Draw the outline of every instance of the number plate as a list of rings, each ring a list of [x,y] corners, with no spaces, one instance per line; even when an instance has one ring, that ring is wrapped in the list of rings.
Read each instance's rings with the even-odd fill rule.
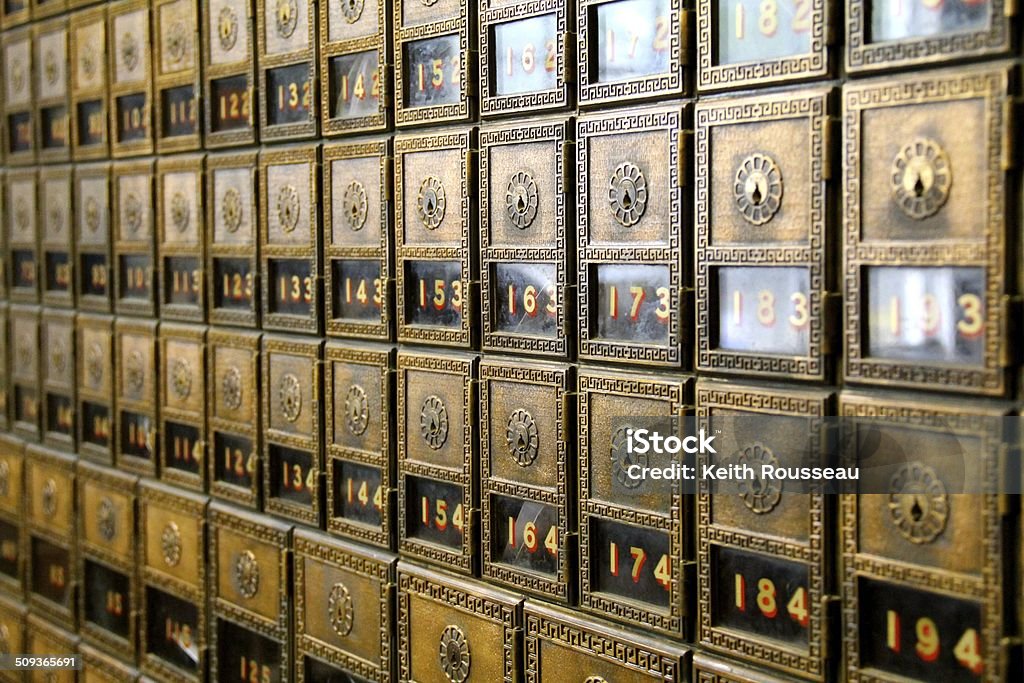
[[[266,511],[286,518],[315,525],[320,521],[322,491],[321,476],[322,412],[320,370],[321,342],[300,337],[266,336],[263,341],[261,397],[264,421],[263,480]]]
[[[77,318],[76,386],[78,393],[78,403],[76,407],[78,432],[77,438],[79,454],[85,459],[109,465],[113,465],[115,448],[113,399],[114,393],[113,355],[113,320],[112,316],[81,313]]]
[[[391,37],[387,3],[383,0],[377,0],[368,4],[329,4],[320,6],[320,54],[319,61],[321,127],[325,136],[352,132],[379,131],[388,128],[391,117],[391,97],[387,66],[391,56]]]
[[[26,652],[30,655],[39,657],[52,656],[54,652],[62,654],[77,652],[79,638],[70,632],[54,625],[52,619],[41,618],[37,615],[30,615],[27,620]],[[64,669],[51,672],[53,683],[76,683],[76,672],[72,669]],[[66,619],[57,623],[69,623]]]
[[[568,472],[572,469],[568,393],[574,383],[569,366],[495,359],[483,362],[480,367],[481,474],[483,576],[516,589],[524,589],[561,602],[570,602],[573,593],[572,562],[575,539],[568,520],[571,514]]]
[[[162,158],[157,163],[158,223],[159,227],[158,250],[161,317],[174,320],[202,321],[204,312],[203,279],[202,275],[205,233],[203,203],[203,156]]]
[[[14,432],[32,441],[40,440],[40,373],[39,344],[40,309],[34,306],[15,306],[10,307],[9,376],[11,395],[9,401],[12,405],[10,412]]]
[[[165,591],[157,587],[145,585],[143,589],[141,670],[152,676],[157,676],[162,680],[196,680],[205,669],[206,647],[206,616],[203,604]]]
[[[177,325],[165,323],[160,326],[159,372],[161,453],[160,466],[160,479],[202,492],[205,488],[205,471],[204,462],[206,454],[205,411],[205,352],[206,330],[205,326]]]
[[[521,664],[515,639],[521,628],[521,597],[480,583],[400,562],[398,574],[398,663],[400,680],[466,680],[472,665],[472,675],[483,680],[512,683],[520,678]],[[444,658],[437,657],[440,650],[446,654]]]
[[[844,215],[845,245],[844,300],[846,348],[845,377],[847,382],[897,385],[979,394],[1004,395],[1008,389],[1005,369],[1008,359],[1005,306],[1007,229],[1004,219],[1008,191],[1006,185],[1008,113],[1006,69],[942,71],[927,78],[846,87],[844,185],[849,197]],[[928,95],[911,94],[910,85],[926,87]],[[934,113],[940,106],[944,112],[937,125]]]
[[[153,190],[153,177],[154,167],[151,161],[137,162],[117,162],[112,167],[111,191],[114,209],[112,213],[114,238],[113,251],[114,286],[113,291],[116,313],[153,317],[156,311],[156,284],[154,264],[155,253],[155,220]]]
[[[40,279],[43,303],[48,306],[69,307],[73,305],[72,262],[72,217],[68,209],[71,205],[71,169],[66,166],[42,168],[39,177],[39,204],[42,213],[38,218],[41,237]]]
[[[569,170],[573,162],[570,138],[575,135],[566,121],[556,120],[526,127],[521,125],[484,129],[480,134],[480,209],[481,269],[483,300],[483,348],[488,351],[509,350],[567,358],[572,338],[568,311],[573,305],[567,274],[566,240],[571,236],[566,228]]]
[[[74,451],[76,431],[75,426],[75,338],[75,315],[73,311],[47,310],[41,325],[41,347],[46,355],[42,363],[42,378],[43,438],[48,444]]]
[[[198,39],[199,33],[199,13],[195,0],[153,0],[153,29],[157,39],[154,45],[153,70],[157,151],[161,153],[198,149],[202,143],[198,91],[200,60]]]
[[[3,125],[4,147],[7,162],[14,166],[34,163],[36,150],[34,115],[34,96],[32,39],[30,29],[26,28],[5,32],[0,43],[3,53],[3,63],[5,68],[3,107],[5,120]]]
[[[325,241],[325,313],[327,333],[332,335],[360,337],[385,341],[389,340],[393,306],[394,266],[390,256],[393,236],[390,226],[392,176],[390,144],[388,140],[374,140],[353,144],[338,144],[325,146],[323,168]]]
[[[26,517],[29,547],[27,573],[29,579],[28,602],[34,608],[54,619],[58,619],[65,623],[73,619],[76,581],[74,573],[76,544],[75,539],[76,516],[74,496],[75,482],[75,458],[37,445],[27,446],[25,460]]]
[[[110,265],[110,244],[111,240],[109,187],[110,183],[110,166],[105,163],[76,166],[74,182],[75,192],[75,234],[76,262],[72,269],[77,272],[78,304],[81,309],[102,312],[109,312],[114,277]]]
[[[294,555],[295,634],[297,681],[325,680],[317,676],[319,662],[310,663],[309,656],[326,660],[363,679],[380,683],[391,680],[394,624],[393,606],[396,557],[390,553],[331,538],[312,531],[296,530],[293,539]]]
[[[684,95],[690,90],[686,67],[689,45],[688,13],[678,0],[581,0],[577,12],[578,31],[577,62],[580,66],[579,104],[585,106],[620,101]]]
[[[317,333],[320,327],[320,303],[322,280],[319,186],[318,180],[319,146],[309,146],[281,151],[262,152],[260,158],[260,253],[263,289],[262,294],[263,328]]]
[[[828,116],[829,91],[819,90],[781,96],[698,105],[696,116],[696,221],[698,270],[696,280],[698,350],[697,368],[710,371],[823,380],[830,375],[829,341],[826,316],[831,248],[824,228],[829,214],[827,185],[831,122]]]
[[[119,318],[114,325],[116,351],[117,385],[117,413],[114,432],[115,448],[119,467],[136,474],[152,476],[156,474],[159,449],[157,425],[157,396],[158,388],[156,382],[157,322]]]
[[[329,341],[325,351],[325,392],[326,406],[328,531],[385,547],[390,547],[395,483],[393,429],[391,405],[394,360],[392,348]]]
[[[434,353],[426,356],[403,352],[398,355],[398,403],[399,545],[401,551],[468,574],[473,571],[475,548],[475,515],[472,502],[478,498],[474,489],[477,473],[474,444],[477,443],[475,381],[478,360],[475,355]]]
[[[207,224],[213,227],[207,250],[207,300],[210,322],[255,327],[258,319],[257,270],[258,266],[257,249],[258,231],[255,181],[257,157],[255,153],[210,156],[207,160]]]
[[[255,73],[255,48],[252,0],[221,0],[217,2],[202,3],[203,43],[204,112],[205,142],[207,148],[251,144],[257,141],[254,93]]]
[[[399,137],[395,142],[396,213],[395,222],[397,269],[398,340],[404,342],[422,342],[471,348],[475,323],[476,239],[475,215],[471,212],[470,189],[466,179],[473,176],[475,161],[475,128],[425,137]]]
[[[107,48],[107,8],[103,6],[76,12],[70,16],[69,40],[70,58],[70,121],[72,150],[75,161],[107,157],[108,152],[108,66],[106,62]]]
[[[6,199],[4,203],[7,211],[6,240],[10,258],[9,295],[11,301],[33,303],[38,302],[39,292],[38,280],[40,270],[38,262],[38,254],[37,201],[36,196],[37,180],[35,171],[13,172],[6,174]]]
[[[34,25],[33,41],[35,50],[34,61],[37,80],[34,96],[36,109],[35,120],[38,127],[39,161],[68,161],[71,141],[69,128],[68,47],[68,23],[65,17]]]
[[[675,108],[580,119],[577,131],[579,270],[579,355],[584,358],[677,367],[687,362],[683,288],[684,201],[682,189],[686,152],[682,128],[686,111]]]
[[[150,0],[124,0],[108,7],[108,34],[110,38],[110,98],[108,107],[110,114],[111,155],[115,157],[130,156],[153,153],[152,113],[153,109],[153,85],[151,75],[151,46],[153,42],[150,31]]]
[[[8,646],[12,652],[24,652],[26,648],[25,639],[25,626],[27,611],[24,605],[20,601],[16,602],[0,595],[0,631],[6,634]],[[0,674],[0,681],[7,683],[23,683],[23,672],[17,671],[7,671]]]
[[[312,0],[256,0],[257,29],[259,45],[259,89],[266,99],[258,104],[261,126],[260,135],[262,140],[301,139],[316,137],[318,130],[316,56],[317,28],[317,4]]]

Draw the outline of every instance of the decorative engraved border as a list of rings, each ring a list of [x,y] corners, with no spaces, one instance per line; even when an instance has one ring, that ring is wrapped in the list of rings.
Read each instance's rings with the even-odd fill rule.
[[[107,6],[99,6],[71,13],[69,22],[70,104],[69,108],[72,157],[76,161],[104,158],[108,156],[109,142],[108,83],[106,62],[99,66],[101,83],[98,87],[87,88],[80,85],[77,78],[78,68],[72,61],[77,59],[80,44],[79,31],[99,22],[102,27],[103,44],[99,48],[100,53],[106,55],[109,43],[107,35]],[[80,142],[79,121],[77,113],[79,103],[99,101],[102,122],[101,142],[90,145],[84,145]],[[94,49],[94,45],[85,49]]]
[[[204,193],[205,154],[160,157],[157,161],[156,195],[157,201],[155,220],[157,228],[157,266],[160,315],[163,319],[202,322],[204,314],[205,290],[197,293],[197,304],[173,304],[167,300],[165,262],[167,257],[178,256],[195,258],[198,267],[202,268],[205,261],[205,213],[203,209]],[[173,173],[191,173],[195,175],[195,195],[192,199],[192,207],[197,223],[196,243],[191,244],[167,244],[164,239],[169,229],[164,220],[165,189],[164,184],[165,176]],[[201,290],[205,289],[204,277],[199,277],[199,286]]]
[[[12,105],[0,99],[0,104],[5,114],[4,125],[0,127],[0,131],[3,135],[3,154],[9,166],[22,166],[35,163],[39,144],[36,136],[38,127],[35,123],[36,118],[34,103],[35,80],[32,76],[34,67],[34,52],[32,42],[32,26],[27,26],[11,31],[5,31],[0,38],[0,54],[6,54],[7,46],[23,42],[28,43],[28,63],[26,67],[26,87],[28,97],[23,105]],[[32,120],[32,140],[31,149],[24,151],[10,152],[10,139],[12,132],[7,124],[10,114],[27,112]],[[4,76],[5,83],[8,76],[5,71]]]
[[[153,184],[155,165],[152,160],[140,161],[120,161],[111,164],[110,183],[110,224],[113,236],[112,240],[113,250],[111,266],[113,287],[111,292],[115,313],[137,315],[143,317],[155,317],[157,309],[156,303],[159,289],[157,280],[156,241],[154,237],[156,233],[157,219],[155,212],[155,198]],[[121,199],[119,182],[122,177],[147,176],[145,182],[149,195],[140,199],[144,204],[151,207],[151,219],[152,223],[149,227],[149,239],[141,240],[131,240],[124,237],[121,222]],[[147,256],[150,260],[150,301],[143,301],[121,298],[119,294],[121,290],[121,257],[131,255]]]
[[[257,210],[257,165],[258,159],[256,151],[229,155],[211,155],[207,157],[205,178],[206,192],[207,247],[206,252],[206,300],[209,322],[213,324],[224,324],[258,328],[261,308],[259,292],[259,241],[260,229]],[[249,198],[246,208],[252,218],[252,242],[248,244],[219,244],[215,241],[217,233],[216,226],[221,221],[216,212],[217,171],[250,169],[250,177],[248,182]],[[250,310],[245,311],[217,307],[215,294],[217,285],[214,264],[218,258],[243,258],[248,260],[253,279],[253,292]],[[207,141],[211,134],[207,133]]]
[[[404,26],[402,14],[403,0],[393,0],[393,57],[395,126],[402,127],[471,120],[474,110],[470,103],[476,99],[472,91],[477,85],[476,73],[478,52],[470,50],[470,45],[476,45],[477,21],[469,21],[469,1],[459,2],[459,15],[446,20],[409,27]],[[460,73],[460,99],[457,103],[409,108],[405,105],[404,96],[405,63],[404,48],[407,42],[428,38],[455,34],[459,35]]]
[[[84,378],[87,372],[85,365],[85,354],[81,352],[76,354],[76,382],[78,390],[77,402],[75,408],[76,415],[82,416],[82,403],[87,401],[106,408],[113,428],[114,412],[113,392],[115,379],[113,361],[115,350],[113,323],[114,319],[112,315],[80,313],[76,318],[76,344],[79,349],[85,349],[84,338],[87,331],[95,332],[106,339],[105,356],[103,366],[104,377],[101,384],[106,386],[106,391],[92,391]],[[76,421],[76,434],[79,456],[85,460],[110,466],[114,464],[115,442],[113,430],[105,448],[85,440],[85,421],[80,417]],[[0,349],[4,345],[0,340]]]
[[[203,126],[198,109],[208,103],[203,91],[204,85],[200,79],[203,51],[198,23],[202,21],[202,13],[195,2],[181,3],[188,10],[185,18],[189,27],[194,30],[190,36],[194,53],[193,66],[188,69],[183,69],[167,74],[161,73],[162,55],[156,54],[156,50],[162,50],[164,41],[161,6],[177,3],[177,0],[152,0],[152,23],[153,41],[151,49],[152,61],[153,98],[152,102],[154,135],[156,139],[156,151],[160,154],[199,150],[203,147]],[[193,96],[197,110],[196,130],[193,134],[177,136],[160,136],[163,104],[162,92],[167,89],[187,85],[193,85]]]
[[[111,440],[118,467],[129,472],[145,476],[155,476],[157,463],[160,457],[157,387],[154,379],[156,375],[156,357],[158,345],[157,334],[158,322],[154,320],[148,321],[120,317],[114,323],[114,367],[117,372],[114,378],[114,392],[117,397],[116,410],[111,400]],[[123,340],[124,336],[142,337],[147,349],[146,369],[151,387],[150,395],[140,400],[128,398],[123,386]],[[153,426],[149,436],[153,447],[152,458],[146,459],[122,453],[122,441],[120,437],[121,415],[126,410],[149,417]]]
[[[113,158],[150,154],[154,152],[153,83],[151,48],[153,41],[150,24],[151,16],[149,0],[127,0],[108,5],[107,22],[108,50],[107,76],[109,91],[109,98],[107,106],[109,118],[110,153]],[[143,24],[145,35],[136,37],[141,48],[140,62],[144,68],[142,80],[118,84],[114,78],[115,68],[117,36],[114,30],[115,21],[119,16],[144,11],[145,17]],[[120,96],[143,93],[146,101],[144,118],[147,130],[143,139],[124,142],[117,142],[117,100]]]
[[[63,80],[60,84],[63,92],[59,95],[50,97],[42,97],[38,87],[34,89],[32,121],[36,128],[35,139],[37,163],[67,162],[71,157],[71,137],[70,82],[69,65],[68,20],[65,16],[32,25],[32,50],[39,49],[48,35],[63,34],[64,53]],[[44,145],[43,111],[56,106],[64,107],[66,123],[69,127],[63,144],[48,147]],[[33,56],[32,75],[41,82],[43,78],[43,69],[37,54]],[[63,3],[59,0],[55,2],[50,1],[57,7],[51,8],[49,2],[45,5],[48,15],[60,10]],[[34,6],[35,20],[41,16],[38,8]]]
[[[211,3],[200,1],[202,53],[204,146],[209,149],[257,143],[258,138],[255,120],[253,113],[258,104],[256,100],[257,94],[253,86],[255,82],[256,48],[254,38],[255,24],[251,15],[253,5],[252,0],[235,0],[235,10],[244,10],[244,15],[239,11],[240,21],[244,26],[247,59],[232,63],[215,65],[211,64]],[[248,129],[220,131],[213,131],[213,120],[214,105],[212,84],[214,80],[240,75],[245,76],[249,85],[249,102],[250,112]],[[213,197],[211,179],[209,197]]]
[[[317,49],[317,19],[316,0],[297,0],[307,4],[307,25],[308,32],[307,47],[290,52],[272,55],[267,54],[266,42],[265,3],[272,0],[256,0],[256,21],[259,73],[258,72],[259,93],[261,97],[267,92],[267,71],[280,67],[308,63],[307,78],[310,85],[310,102],[308,121],[273,125],[268,120],[266,102],[261,100],[258,104],[260,127],[259,134],[261,142],[278,141],[288,139],[300,140],[316,137],[318,132],[319,115],[316,108],[319,102],[316,53]]]
[[[206,357],[206,326],[165,324],[160,325],[158,340],[158,358],[161,368],[155,376],[159,387],[159,431],[166,435],[168,431],[168,422],[197,429],[198,439],[196,447],[205,457],[208,445],[203,397],[206,393],[205,386],[209,361]],[[168,363],[172,360],[166,350],[167,341],[190,342],[198,349],[200,367],[192,369],[193,391],[197,392],[199,407],[198,411],[170,408],[167,391]],[[206,489],[206,468],[203,462],[199,462],[195,473],[169,467],[168,460],[171,456],[164,444],[159,445],[159,479],[202,493]]]

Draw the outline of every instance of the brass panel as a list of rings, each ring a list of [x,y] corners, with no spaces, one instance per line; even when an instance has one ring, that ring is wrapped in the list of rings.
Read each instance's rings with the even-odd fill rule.
[[[834,509],[825,494],[788,490],[759,476],[735,486],[701,479],[698,483],[697,514],[698,640],[705,647],[798,676],[822,681],[830,678],[827,635],[835,631],[834,616],[829,608],[836,586],[831,579]],[[833,393],[816,389],[802,390],[701,380],[697,385],[697,423],[707,433],[717,435],[716,454],[697,454],[697,467],[750,463],[754,469],[765,463],[783,467],[830,463],[829,427],[822,418],[834,414]],[[774,592],[777,607],[764,609],[753,597],[765,588]]]
[[[34,445],[28,445],[25,453],[26,529],[28,550],[26,554],[27,602],[32,609],[57,621],[75,626],[75,594],[79,582],[75,571],[77,567],[75,472],[76,457]]]
[[[356,143],[326,145],[323,150],[324,258],[324,314],[327,335],[356,337],[386,341],[392,340],[395,276],[392,254],[394,237],[390,228],[393,217],[392,190],[393,186],[391,140],[387,138],[361,141]]]
[[[36,20],[50,16],[64,11],[72,0],[31,0],[32,14],[32,18]]]
[[[327,537],[323,534],[297,529],[293,538],[295,568],[294,573],[296,681],[319,681],[306,659],[312,657],[338,665],[347,672],[377,683],[393,680],[394,624],[395,555]]]
[[[8,354],[9,314],[7,302],[0,302],[0,431],[7,432],[10,428],[10,399],[11,395],[10,374],[8,368]]]
[[[207,475],[212,496],[259,510],[261,477],[260,472],[261,435],[260,404],[260,332],[231,331],[213,328],[207,335],[208,348],[207,417],[210,433],[207,451]]]
[[[79,679],[84,683],[135,683],[138,679],[139,674],[134,668],[123,663],[122,659],[110,656],[101,651],[83,643],[79,648],[83,666],[82,673]]]
[[[322,341],[307,338],[267,335],[262,340],[262,376],[261,393],[264,424],[263,437],[263,482],[265,509],[270,513],[315,526],[320,525],[323,494],[322,471],[322,400],[321,363]]]
[[[68,24],[66,16],[33,25],[33,41],[35,50],[34,63],[37,81],[34,94],[35,122],[37,127],[36,138],[38,142],[38,160],[43,162],[66,161],[70,158],[69,102],[68,45]]]
[[[262,141],[312,138],[318,135],[319,115],[317,111],[318,98],[317,61],[317,3],[312,0],[256,0],[256,23],[258,42],[259,92],[265,94],[266,100],[258,103],[260,118],[260,136]]]
[[[374,0],[369,3],[319,3],[319,75],[321,130],[325,136],[386,130],[390,126],[392,109],[391,76],[391,0]]]
[[[579,358],[675,367],[687,364],[692,339],[686,313],[691,293],[688,288],[690,253],[683,253],[690,234],[689,205],[681,189],[686,180],[687,155],[686,134],[689,107],[664,109],[632,110],[579,119],[577,127],[577,220],[579,271]]]
[[[159,153],[196,150],[202,146],[202,129],[199,110],[201,87],[200,79],[199,12],[196,0],[152,0],[154,42],[153,47],[154,119],[156,131],[156,148]]]
[[[527,125],[520,123],[486,128],[480,131],[480,223],[483,350],[488,351],[515,351],[565,359],[574,352],[574,327],[571,322],[575,304],[575,282],[568,282],[575,265],[566,242],[572,238],[573,139],[576,131],[570,119],[542,119]]]
[[[204,119],[205,145],[208,149],[256,143],[257,139],[255,120],[255,48],[252,0],[217,0],[200,3],[202,12]]]
[[[398,340],[470,348],[475,344],[477,291],[478,287],[476,214],[472,202],[476,174],[477,130],[470,128],[423,136],[403,136],[395,139],[395,241],[396,247]]]
[[[2,128],[4,153],[7,163],[13,166],[31,164],[35,161],[37,148],[34,104],[35,94],[32,35],[30,26],[12,31],[5,31],[0,40],[4,70],[4,84],[2,101],[4,114],[4,124]]]
[[[110,263],[111,243],[110,164],[105,163],[76,165],[74,181],[75,211],[75,237],[76,257],[72,270],[77,276],[78,307],[83,310],[111,312],[111,298],[112,268]]]
[[[259,182],[260,214],[260,252],[262,291],[262,325],[264,329],[317,333],[320,329],[320,306],[322,282],[322,235],[320,227],[319,168],[320,145],[309,145],[278,150],[261,152]]]
[[[434,352],[424,355],[402,351],[397,358],[397,456],[399,481],[398,504],[398,548],[404,553],[472,576],[477,562],[477,511],[479,471],[476,449],[478,434],[476,387],[478,356],[469,354]]]
[[[114,325],[115,351],[117,414],[114,421],[115,449],[119,468],[141,475],[156,476],[160,448],[157,426],[158,388],[156,383],[157,355],[157,322],[122,318],[117,319]]]
[[[1010,193],[1006,185],[1012,145],[1007,137],[1013,120],[1008,97],[1010,66],[1003,64],[985,68],[962,69],[844,87],[844,283],[845,380],[849,382],[908,386],[976,394],[1003,395],[1009,390],[1004,366],[1008,363],[1007,293],[1007,227],[1005,219]]]
[[[6,235],[7,255],[10,259],[8,297],[13,302],[36,303],[39,299],[39,280],[41,269],[39,265],[37,175],[34,170],[12,171],[7,172],[5,180]]]
[[[6,303],[8,296],[8,275],[9,267],[7,262],[9,258],[7,247],[7,224],[5,218],[6,214],[5,210],[6,194],[6,175],[4,170],[0,170],[0,258],[0,292],[0,301]],[[3,157],[3,150],[0,148],[0,161]],[[0,122],[0,128],[4,124]]]
[[[150,30],[150,0],[122,0],[108,6],[108,34],[110,38],[108,55],[109,73],[109,103],[111,154],[114,158],[153,153],[153,85],[151,65],[152,40]]]
[[[578,401],[580,605],[585,610],[654,631],[680,637],[689,637],[688,614],[692,578],[691,537],[687,530],[692,523],[692,501],[679,480],[661,484],[627,478],[627,468],[632,458],[623,435],[638,423],[678,433],[688,409],[692,380],[685,376],[663,377],[589,370],[580,370],[578,382]],[[630,571],[641,552],[646,558],[635,581]]]
[[[69,44],[71,140],[73,157],[76,161],[108,157],[109,152],[108,106],[107,23],[107,6],[99,6],[90,9],[78,11],[70,15],[69,26]]]
[[[470,120],[475,116],[477,78],[476,21],[470,21],[471,7],[476,10],[476,5],[468,0],[449,0],[428,6],[417,0],[393,0],[393,50],[395,106],[395,122],[398,127]]]
[[[693,655],[693,683],[792,683],[800,679],[779,675],[726,659],[703,653],[698,652]]]
[[[24,513],[23,461],[24,457],[24,442],[8,434],[0,434],[0,516],[18,521],[19,526]]]
[[[690,43],[692,36],[690,29],[692,10],[684,9],[681,0],[580,0],[577,9],[577,39],[576,62],[579,67],[579,104],[584,107],[613,102],[686,95],[692,88],[690,72],[687,68],[691,53]],[[629,59],[623,59],[622,50],[625,45],[631,45]],[[615,45],[620,46],[617,60]]]
[[[76,406],[78,451],[83,458],[103,464],[112,465],[114,461],[114,365],[113,316],[81,313],[77,318],[76,386],[78,393],[78,402]]]
[[[69,654],[77,651],[79,638],[71,632],[55,625],[52,621],[41,618],[33,614],[27,618],[26,653],[35,656],[51,656],[56,653],[63,654]],[[72,669],[61,669],[47,672],[44,681],[55,683],[75,683],[77,679],[76,671]],[[55,620],[59,623],[68,624],[62,620]],[[33,673],[33,681],[38,680]]]
[[[572,366],[490,357],[481,363],[480,374],[482,576],[495,582],[571,605],[576,585],[573,563],[576,554],[575,497],[574,404],[568,394],[576,389]]]
[[[13,0],[0,5],[0,27],[6,29],[23,23],[29,20],[32,0]]]
[[[26,622],[27,612],[26,607],[18,602],[13,601],[5,597],[0,597],[0,640],[5,646],[6,651],[10,653],[20,653],[26,651]],[[0,681],[7,683],[24,683],[24,671],[2,671],[0,675]]]
[[[398,570],[398,680],[403,682],[440,683],[455,680],[466,680],[470,674],[482,680],[512,683],[521,677],[521,597],[477,582],[402,562]]]
[[[835,272],[829,257],[835,250],[828,225],[834,213],[830,168],[833,122],[829,116],[832,91],[819,89],[761,97],[702,102],[696,107],[695,168],[697,354],[696,369],[753,376],[773,376],[824,381],[831,377],[834,324],[827,316]]]
[[[204,155],[160,158],[157,162],[157,200],[158,236],[157,246],[161,316],[166,319],[202,322],[204,314],[203,272],[205,231],[204,190],[203,183]]]
[[[0,488],[0,590],[15,597],[21,603],[24,598],[24,578],[26,546],[25,525],[24,468],[24,442],[7,434],[0,434],[0,476],[0,482],[5,483]]]
[[[47,306],[70,307],[74,305],[74,289],[72,281],[73,263],[73,240],[71,207],[72,203],[71,170],[70,166],[51,166],[42,168],[39,173],[38,188],[39,195],[37,224],[40,235],[39,251],[40,255],[39,274],[42,303]]]
[[[158,431],[163,441],[160,450],[161,456],[159,472],[162,480],[201,492],[205,490],[207,441],[205,416],[206,408],[206,326],[164,324],[160,328],[159,357],[160,361],[159,384],[160,427]]]
[[[206,190],[207,232],[207,303],[210,323],[256,327],[258,323],[258,234],[256,182],[256,153],[212,155],[207,158]]]
[[[10,346],[9,350],[11,423],[14,432],[32,441],[37,441],[40,437],[41,400],[40,393],[40,369],[41,365],[39,339],[40,311],[39,307],[12,305],[9,310],[9,322]]]
[[[41,380],[42,394],[41,398],[43,439],[50,445],[71,451],[75,449],[76,388],[75,377],[76,348],[75,343],[76,315],[73,311],[43,310],[40,334],[41,348],[46,355],[41,364]]]
[[[155,241],[156,228],[153,187],[154,162],[149,160],[137,162],[129,161],[118,162],[112,165],[111,181],[113,237],[114,306],[117,313],[153,317],[156,313]]]
[[[325,346],[325,427],[327,468],[327,528],[330,532],[388,548],[393,547],[392,533],[396,483],[394,429],[394,351],[392,347],[332,341]]]

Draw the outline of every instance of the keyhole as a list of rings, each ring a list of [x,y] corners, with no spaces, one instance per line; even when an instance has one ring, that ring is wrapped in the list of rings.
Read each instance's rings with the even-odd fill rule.
[[[453,667],[461,664],[461,653],[458,647],[455,643],[450,643],[448,647],[448,658],[450,663]]]
[[[517,199],[517,205],[516,203],[517,208],[520,212],[524,211],[526,207],[525,201],[523,199],[522,195],[519,195]]]
[[[915,523],[919,522],[923,516],[924,511],[922,507],[919,502],[918,498],[915,496],[913,504],[910,509],[910,513]]]
[[[918,175],[913,186],[913,189],[916,197],[920,198],[923,196],[925,188],[924,189],[924,184],[919,174]]]
[[[517,437],[517,450],[521,451],[526,449],[527,444],[525,439],[522,433],[519,433]]]
[[[762,195],[759,184],[755,184],[751,197],[752,202],[756,205],[760,205],[762,201]]]
[[[756,479],[751,483],[751,488],[755,494],[760,494],[762,491],[762,480]]]
[[[628,187],[623,190],[621,202],[624,208],[628,209],[632,206],[633,202],[633,198],[631,190]]]

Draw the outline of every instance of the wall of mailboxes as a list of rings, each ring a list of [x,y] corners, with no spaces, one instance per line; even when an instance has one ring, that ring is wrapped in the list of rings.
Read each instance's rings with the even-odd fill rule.
[[[1022,597],[1020,498],[1001,495],[947,496],[937,454],[953,436],[971,444],[983,486],[1017,471],[1014,458],[978,419],[1019,409],[1019,160],[1018,3],[1001,0],[479,0],[120,0],[4,0],[0,5],[0,188],[0,645],[3,653],[82,653],[81,680],[520,681],[1019,680]],[[740,458],[786,464],[793,432],[783,416],[896,417],[908,423],[885,437],[917,457],[883,495],[827,497],[772,489],[736,494],[624,491],[621,416],[686,415],[708,421],[741,414],[780,415],[765,432],[737,437]]]

